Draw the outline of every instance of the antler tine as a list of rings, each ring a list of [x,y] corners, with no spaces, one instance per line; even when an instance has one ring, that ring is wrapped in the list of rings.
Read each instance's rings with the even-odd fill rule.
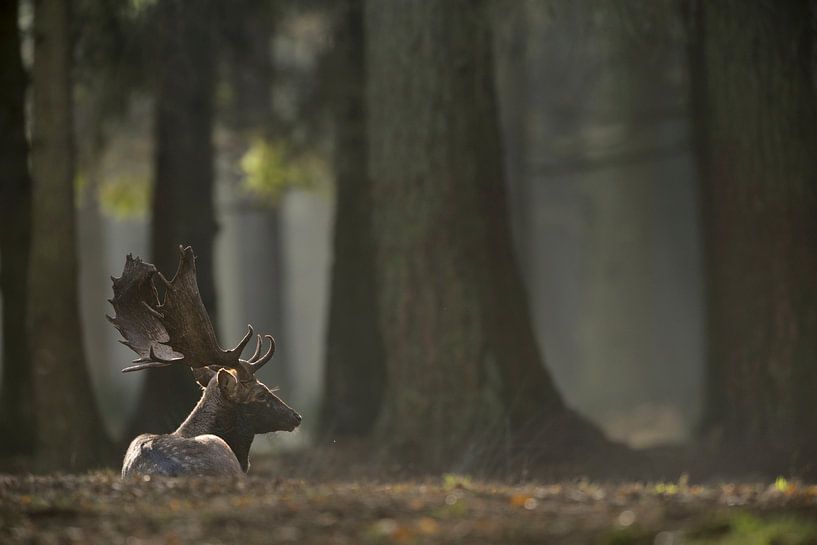
[[[152,345],[151,344],[148,357],[138,358],[132,362],[138,364],[122,369],[122,373],[132,372],[150,368],[158,368],[170,366],[170,365],[183,362],[185,358],[183,357],[170,359],[161,357],[156,354]]]
[[[253,362],[257,359],[260,352],[261,347],[262,343],[262,339],[261,335],[257,335],[256,346],[253,355],[247,360],[248,364]]]
[[[229,350],[229,352],[240,356],[250,339],[254,335],[254,331],[251,325],[248,324],[248,330],[244,337],[239,342],[234,349]]]
[[[121,373],[127,373],[152,368],[159,368],[166,367],[171,365],[171,363],[163,362],[149,362],[141,364],[130,366],[122,369]]]
[[[176,358],[164,358],[157,355],[154,350],[154,346],[152,344],[149,349],[149,359],[153,361],[168,364],[180,363],[185,359],[184,357]]]
[[[260,359],[259,354],[262,347],[264,343],[265,338],[270,336],[269,335],[265,335],[263,340],[261,335],[258,335],[258,343],[257,349],[253,355],[249,359],[243,360],[245,363],[252,364],[256,362]]]
[[[275,351],[276,344],[274,338],[270,335],[266,334],[264,338],[269,340],[270,346],[266,353],[255,361],[248,362],[252,370],[253,374],[255,373],[265,364],[271,359]]]
[[[160,271],[156,271],[155,276],[157,276],[163,283],[166,287],[171,286],[171,281],[168,280]]]

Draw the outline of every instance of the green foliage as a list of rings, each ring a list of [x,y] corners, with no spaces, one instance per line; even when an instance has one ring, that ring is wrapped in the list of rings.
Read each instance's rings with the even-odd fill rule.
[[[275,204],[286,190],[293,188],[317,188],[327,175],[326,163],[314,152],[295,153],[285,141],[257,138],[240,161],[240,165],[244,178],[243,187],[252,195],[270,204]]]
[[[448,490],[459,488],[468,490],[473,489],[474,485],[472,478],[466,475],[463,475],[451,473],[447,473],[442,476],[443,485],[443,489]]]
[[[761,518],[745,513],[738,513],[727,517],[711,519],[684,533],[683,543],[690,545],[817,545],[817,526],[814,522],[790,515],[770,518]],[[599,541],[605,545],[645,545],[664,542],[652,531],[635,526],[626,528],[614,529]],[[673,543],[678,541],[668,540]]]
[[[695,545],[817,545],[817,523],[793,516],[782,516],[765,519],[744,513],[739,513],[725,520],[715,521],[688,534],[689,543]]]
[[[102,212],[111,217],[121,220],[146,217],[149,209],[152,185],[149,179],[130,175],[124,175],[107,179],[99,184],[92,184],[85,172],[81,171],[74,178],[75,191],[75,206],[79,208],[89,199],[97,199]]]
[[[628,527],[620,529],[614,529],[600,539],[599,543],[603,545],[652,545],[656,542],[654,538],[654,532],[646,531],[637,527]]]
[[[655,485],[655,491],[657,494],[668,495],[673,495],[677,494],[680,490],[679,485],[672,483],[659,483]]]
[[[150,207],[151,187],[149,180],[130,176],[122,176],[107,180],[100,185],[98,192],[99,203],[106,214],[118,219],[128,219],[145,217]]]
[[[781,492],[785,492],[789,489],[790,485],[787,479],[779,475],[775,481],[774,485],[775,489]]]

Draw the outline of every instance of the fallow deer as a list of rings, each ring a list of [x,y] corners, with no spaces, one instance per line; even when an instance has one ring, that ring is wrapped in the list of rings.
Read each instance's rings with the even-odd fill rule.
[[[132,441],[124,457],[122,476],[153,474],[173,476],[190,475],[243,475],[249,468],[249,450],[255,434],[277,431],[293,431],[300,423],[302,418],[253,375],[274,355],[275,343],[271,335],[257,336],[255,353],[246,361],[240,356],[254,334],[251,325],[244,337],[233,349],[225,350],[220,347],[209,317],[200,297],[196,280],[195,257],[191,248],[180,248],[180,262],[174,278],[169,282],[153,265],[128,255],[121,278],[112,277],[114,296],[111,300],[116,316],[107,318],[125,339],[120,341],[140,355],[124,372],[178,365],[188,366],[203,389],[201,400],[175,432],[166,435],[142,434]],[[164,289],[164,300],[160,301],[156,277]],[[267,340],[270,346],[264,354],[259,353]]]

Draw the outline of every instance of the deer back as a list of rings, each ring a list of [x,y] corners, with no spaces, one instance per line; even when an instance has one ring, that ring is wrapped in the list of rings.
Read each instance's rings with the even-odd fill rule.
[[[143,434],[134,439],[127,450],[123,463],[122,472],[123,478],[139,475],[159,475],[175,477],[182,476],[214,476],[239,477],[244,475],[237,458],[224,440],[214,434],[205,434],[190,438],[183,437],[173,434],[163,435]]]

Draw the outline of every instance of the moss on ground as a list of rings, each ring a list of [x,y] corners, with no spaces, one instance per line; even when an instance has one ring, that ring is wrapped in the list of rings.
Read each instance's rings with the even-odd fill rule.
[[[699,526],[688,532],[689,544],[694,545],[817,545],[817,521],[808,519],[802,516],[791,514],[786,514],[764,517],[757,516],[743,512],[718,517]]]

